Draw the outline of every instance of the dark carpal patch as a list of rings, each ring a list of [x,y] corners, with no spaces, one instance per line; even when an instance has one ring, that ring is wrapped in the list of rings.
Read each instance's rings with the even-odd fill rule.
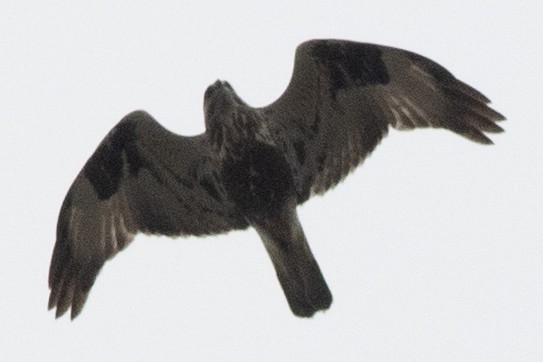
[[[118,188],[123,176],[123,153],[125,154],[128,165],[129,173],[136,176],[143,165],[143,161],[137,150],[135,143],[135,130],[136,124],[132,122],[122,122],[114,128],[110,134],[97,149],[93,156],[89,159],[85,168],[85,175],[89,180],[101,200],[107,199],[117,192]]]
[[[363,86],[389,83],[390,77],[385,64],[382,58],[382,51],[378,46],[370,44],[363,44],[344,42],[323,41],[315,44],[312,50],[312,54],[320,64],[324,65],[328,70],[331,82],[331,93],[335,100],[338,91],[353,86]]]

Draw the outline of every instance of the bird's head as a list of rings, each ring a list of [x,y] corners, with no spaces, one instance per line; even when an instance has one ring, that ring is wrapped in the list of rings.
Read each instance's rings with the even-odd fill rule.
[[[232,87],[228,82],[218,80],[208,87],[204,96],[204,111],[206,127],[212,126],[213,123],[217,121],[217,118],[226,116],[233,106],[234,107],[245,104],[237,95]]]

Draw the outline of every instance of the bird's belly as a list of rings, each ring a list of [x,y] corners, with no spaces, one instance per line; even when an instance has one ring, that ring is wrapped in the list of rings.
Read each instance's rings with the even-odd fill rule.
[[[295,195],[294,190],[292,172],[286,160],[279,150],[270,145],[259,143],[244,145],[238,148],[238,154],[234,157],[227,158],[223,163],[221,174],[222,181],[228,196],[247,217],[264,216],[279,210],[284,203]]]

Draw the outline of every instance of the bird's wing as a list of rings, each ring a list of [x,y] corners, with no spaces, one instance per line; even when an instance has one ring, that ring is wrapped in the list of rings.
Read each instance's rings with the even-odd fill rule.
[[[217,180],[217,172],[205,134],[193,137],[184,137],[173,134],[164,128],[145,112],[137,111],[128,115],[107,135],[87,162],[71,186],[62,205],[57,226],[57,238],[50,267],[49,284],[51,291],[48,308],[57,307],[57,317],[62,315],[71,307],[72,320],[79,314],[98,273],[105,261],[127,246],[138,232],[167,235],[199,235],[225,232],[229,230],[247,227],[247,222],[234,210],[233,206],[225,197],[224,191]]]
[[[502,132],[501,128],[495,122],[505,118],[486,105],[490,101],[478,91],[457,79],[448,71],[433,61],[412,52],[377,45],[335,40],[315,40],[302,43],[297,49],[293,74],[288,87],[281,97],[269,106],[259,109],[269,122],[269,126],[286,155],[294,171],[299,202],[305,201],[310,195],[323,193],[341,180],[368,156],[387,133],[389,126],[399,129],[412,129],[418,127],[438,127],[451,130],[476,142],[492,143],[483,132]]]

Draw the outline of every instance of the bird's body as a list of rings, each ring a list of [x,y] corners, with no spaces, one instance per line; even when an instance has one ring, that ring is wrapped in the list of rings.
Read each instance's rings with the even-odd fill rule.
[[[244,103],[227,82],[217,81],[206,90],[204,99],[205,133],[192,137],[178,136],[164,129],[147,113],[140,111],[129,114],[108,134],[88,161],[68,192],[60,213],[49,279],[51,290],[49,308],[57,307],[57,317],[72,307],[72,319],[79,314],[98,273],[105,262],[128,244],[138,232],[168,235],[199,235],[223,233],[234,229],[255,228],[265,245],[293,314],[306,317],[331,306],[332,295],[312,254],[297,216],[296,208],[312,195],[323,193],[338,183],[369,154],[386,134],[389,126],[401,129],[420,127],[443,127],[480,143],[491,143],[482,132],[500,132],[501,128],[493,122],[504,118],[486,105],[488,99],[471,87],[459,81],[438,64],[416,54],[393,48],[336,40],[317,40],[304,43],[298,47],[292,80],[284,94],[275,102],[265,108],[253,108]]]

